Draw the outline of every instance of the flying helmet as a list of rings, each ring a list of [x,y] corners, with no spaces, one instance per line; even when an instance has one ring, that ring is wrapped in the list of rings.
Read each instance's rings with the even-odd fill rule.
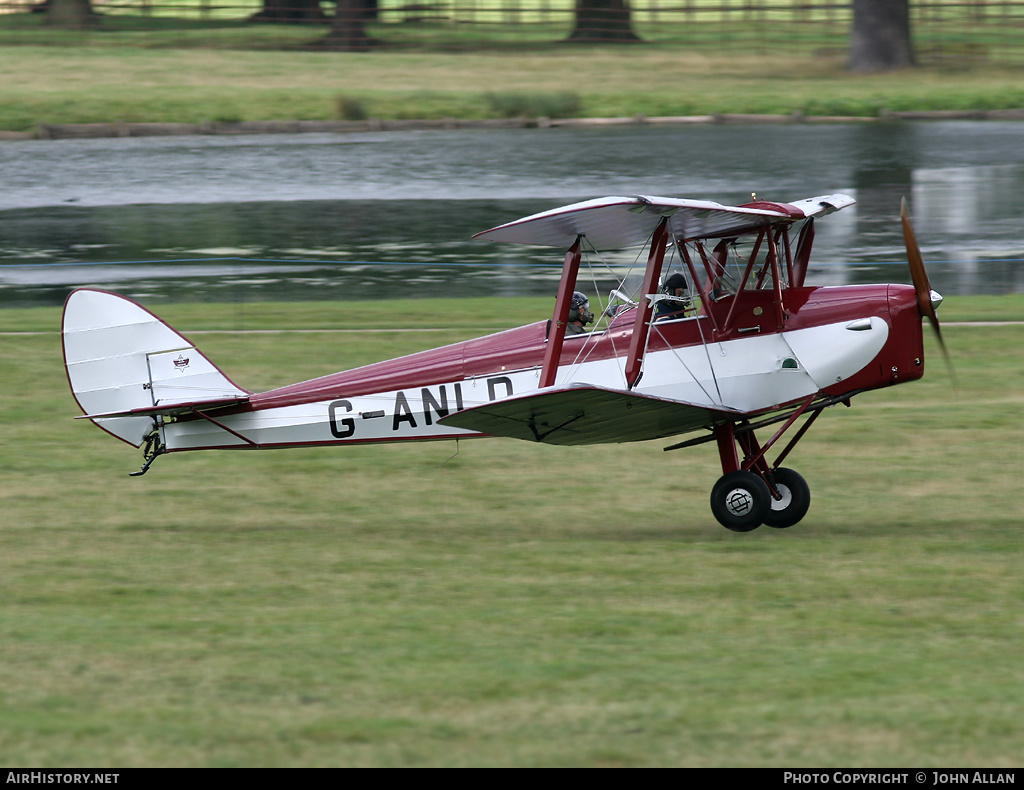
[[[669,276],[664,282],[661,290],[666,294],[675,296],[675,289],[688,289],[686,278],[682,273],[676,272]]]
[[[659,310],[661,312],[667,311],[673,313],[684,311],[690,307],[690,299],[686,292],[688,288],[687,282],[685,277],[682,273],[676,272],[665,279],[661,287],[662,292],[670,298],[664,300],[663,305]],[[677,296],[676,291],[681,288],[685,293]]]
[[[589,300],[585,294],[578,291],[574,291],[571,301],[568,319],[571,322],[578,320],[584,325],[593,323],[594,316],[589,307]]]

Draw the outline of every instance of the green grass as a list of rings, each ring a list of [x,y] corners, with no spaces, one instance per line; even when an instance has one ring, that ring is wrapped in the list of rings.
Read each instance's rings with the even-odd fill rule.
[[[54,31],[12,29],[11,17],[0,17],[0,43],[19,43],[0,47],[0,130],[29,131],[46,124],[113,122],[183,122],[275,120],[329,120],[352,116],[343,108],[358,108],[359,117],[386,119],[499,118],[513,113],[587,117],[700,115],[734,113],[877,116],[883,111],[1004,109],[1024,107],[1019,66],[974,58],[926,60],[922,67],[887,74],[853,75],[846,72],[844,40],[799,42],[797,38],[763,52],[710,32],[707,47],[655,41],[636,46],[569,46],[527,41],[466,45],[454,50],[401,42],[401,30],[389,31],[395,46],[359,54],[312,51],[299,47],[299,36],[310,37],[308,28],[282,26],[291,43],[258,43],[280,26],[249,25],[254,39],[230,38],[247,32],[231,22],[213,30],[106,31],[95,34],[68,33],[66,41],[53,39]]]
[[[654,766],[1018,766],[1024,687],[1019,470],[1024,394],[1024,327],[956,327],[954,320],[1021,317],[1022,297],[948,298],[941,313],[961,387],[955,394],[929,340],[929,373],[922,382],[864,395],[822,417],[789,460],[810,482],[814,499],[807,519],[792,530],[729,534],[710,516],[706,496],[719,470],[713,448],[662,453],[663,442],[574,449],[486,439],[434,444],[265,452],[206,452],[164,457],[140,480],[126,476],[142,462],[138,452],[79,420],[61,366],[58,309],[2,310],[0,329],[46,333],[1,338],[0,461],[0,706],[0,747],[8,764],[43,766]],[[468,300],[454,329],[438,333],[202,334],[205,329],[390,326],[369,302],[341,313],[329,305],[170,305],[160,310],[241,384],[258,389],[469,336],[494,314],[487,300]],[[450,302],[422,303],[408,326],[444,327],[452,314]],[[543,315],[550,300],[507,300],[509,324]]]

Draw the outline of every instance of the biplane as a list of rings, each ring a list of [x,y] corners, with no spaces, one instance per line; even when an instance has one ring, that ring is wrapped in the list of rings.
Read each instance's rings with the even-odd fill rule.
[[[143,451],[143,475],[160,455],[200,449],[256,449],[419,440],[506,437],[558,446],[657,440],[694,434],[663,449],[674,450],[714,442],[723,472],[710,491],[711,511],[725,528],[743,533],[763,525],[786,529],[803,519],[811,501],[804,477],[782,464],[822,412],[863,392],[921,379],[924,369],[922,316],[940,333],[935,311],[942,298],[931,289],[904,202],[901,213],[913,285],[805,286],[817,220],[856,202],[845,194],[832,194],[786,203],[757,200],[734,207],[708,201],[657,197],[602,197],[546,211],[478,233],[482,240],[554,247],[565,252],[552,316],[521,327],[262,392],[252,392],[235,384],[187,339],[133,300],[86,287],[69,294],[63,316],[63,349],[69,383],[85,419]],[[599,305],[597,321],[577,283],[583,258],[638,247],[632,291],[626,276]]]

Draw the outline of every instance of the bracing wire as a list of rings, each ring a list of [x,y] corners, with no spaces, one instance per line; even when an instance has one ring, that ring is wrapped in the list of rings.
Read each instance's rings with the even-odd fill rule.
[[[587,267],[599,310],[598,316],[594,331],[590,335],[599,334],[608,328],[610,318],[605,311],[610,304],[611,297],[606,304],[597,279],[597,271],[602,269],[617,280],[618,285],[612,292],[625,292],[625,282],[640,265],[641,257],[647,245],[640,245],[636,255],[625,273],[620,276],[596,248],[589,244],[583,249],[584,257],[583,262]],[[579,366],[586,362],[590,355],[596,349],[597,344],[584,340],[569,370]],[[637,286],[629,295],[636,301],[637,292],[641,286]],[[614,353],[618,356],[619,350],[616,346],[614,337],[611,338]],[[598,330],[598,324],[604,321],[604,329]],[[624,387],[625,385],[625,374],[622,370]]]
[[[455,450],[453,454],[443,461],[435,466],[434,468],[440,468],[445,466],[455,459],[459,455],[460,449],[460,443],[458,438],[455,438]]]

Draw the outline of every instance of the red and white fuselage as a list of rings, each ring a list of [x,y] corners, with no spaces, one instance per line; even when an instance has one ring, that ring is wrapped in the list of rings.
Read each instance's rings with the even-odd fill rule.
[[[216,448],[276,447],[459,438],[481,435],[476,431],[444,425],[440,420],[458,412],[512,396],[538,392],[549,321],[537,323],[260,393],[251,393],[233,384],[184,337],[160,323],[163,345],[155,349],[130,349],[144,326],[160,321],[142,307],[113,294],[83,288],[69,297],[65,319],[65,351],[69,378],[84,411],[100,426],[138,447],[153,426],[154,415],[165,415],[158,423],[167,452]],[[912,286],[884,285],[807,288],[788,292],[791,310],[782,329],[770,325],[761,292],[740,293],[742,319],[731,334],[716,337],[709,315],[655,323],[644,358],[643,375],[633,393],[719,410],[753,414],[778,408],[820,392],[832,393],[875,388],[921,377],[923,372],[922,331]],[[554,387],[580,382],[608,389],[626,389],[624,367],[633,328],[633,308],[620,312],[606,330],[565,338]],[[77,347],[95,348],[99,342],[113,343],[101,357]],[[105,387],[90,386],[87,379],[102,374]],[[106,323],[119,313],[120,329]]]

